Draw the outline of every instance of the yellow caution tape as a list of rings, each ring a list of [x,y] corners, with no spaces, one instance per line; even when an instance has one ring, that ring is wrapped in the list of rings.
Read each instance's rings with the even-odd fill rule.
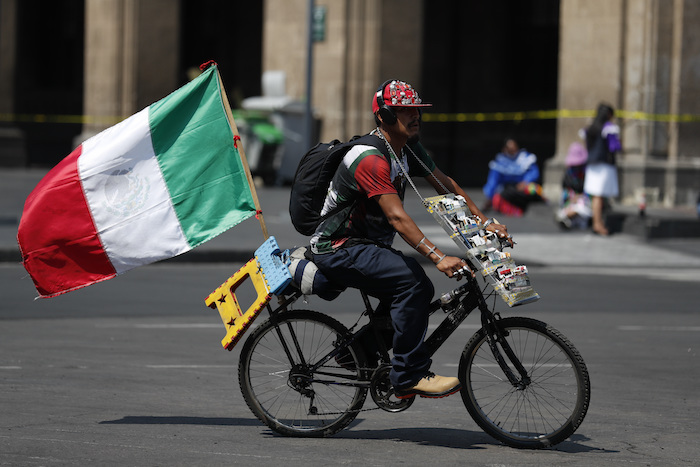
[[[484,122],[567,119],[571,118],[584,119],[592,119],[595,115],[595,110],[583,110],[555,109],[553,110],[542,110],[507,112],[475,113],[423,113],[422,118],[424,122],[438,123],[447,122]],[[110,126],[120,122],[127,117],[121,116],[60,115],[36,114],[0,114],[0,122],[92,124]],[[660,122],[676,122],[681,123],[700,122],[700,114],[654,114],[638,111],[619,110],[614,113],[619,119],[630,120]]]
[[[77,115],[61,115],[39,114],[0,114],[0,122],[31,123],[43,123],[94,124],[111,126],[127,118],[123,116],[99,116]]]
[[[423,113],[422,118],[423,122],[482,122],[536,120],[543,120],[577,118],[592,118],[596,115],[594,110],[579,110],[557,109],[555,110],[544,110],[509,112],[475,113]],[[619,119],[661,122],[676,122],[683,123],[700,121],[700,115],[694,114],[653,114],[637,111],[618,110],[615,114]]]

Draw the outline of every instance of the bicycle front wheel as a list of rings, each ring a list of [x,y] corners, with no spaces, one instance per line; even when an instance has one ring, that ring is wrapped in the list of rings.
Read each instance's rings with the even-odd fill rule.
[[[361,350],[353,346],[344,347],[337,356],[323,360],[348,337],[349,331],[341,323],[326,315],[314,311],[301,310],[281,313],[274,322],[269,319],[256,328],[246,341],[241,353],[239,365],[239,382],[244,399],[251,410],[258,418],[274,431],[289,436],[321,437],[333,435],[347,426],[355,417],[365,401],[368,388],[360,383],[365,362],[365,357]]]
[[[560,332],[540,321],[527,318],[504,318],[496,322],[504,338],[527,372],[527,376],[518,384],[511,383],[500,366],[489,345],[486,330],[482,327],[467,343],[460,360],[459,376],[463,384],[461,394],[465,405],[473,419],[484,431],[500,441],[512,447],[536,449],[552,446],[571,436],[583,421],[588,408],[590,397],[590,383],[587,369],[581,356],[572,344]],[[502,344],[497,344],[499,351],[514,374],[520,378],[519,373],[503,349]]]

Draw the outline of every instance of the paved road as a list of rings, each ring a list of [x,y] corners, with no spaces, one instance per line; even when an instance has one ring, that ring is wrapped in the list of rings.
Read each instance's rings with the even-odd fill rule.
[[[698,281],[651,280],[642,276],[602,274],[564,274],[556,267],[535,266],[530,273],[543,300],[511,310],[499,305],[505,315],[526,315],[549,322],[567,335],[583,355],[591,372],[592,402],[586,421],[572,438],[548,451],[520,451],[502,446],[483,433],[469,417],[458,395],[442,400],[419,399],[408,411],[395,415],[376,410],[363,412],[350,427],[333,438],[320,440],[294,439],[274,435],[254,418],[241,398],[236,375],[239,348],[230,353],[219,347],[224,330],[217,313],[205,307],[202,299],[240,264],[165,264],[140,268],[115,279],[49,300],[32,301],[32,286],[19,265],[0,266],[0,414],[0,465],[237,465],[425,465],[439,461],[448,465],[573,465],[580,466],[637,465],[697,465],[700,401],[698,396],[700,316],[696,305]],[[453,375],[461,348],[477,326],[472,316],[435,356],[434,370]],[[322,309],[349,325],[357,315],[357,297],[346,293],[331,305],[314,297],[304,307]],[[440,291],[454,284],[431,269],[429,273]]]
[[[648,242],[627,233],[604,239],[584,232],[561,233],[550,219],[551,211],[543,207],[507,222],[518,243],[512,256],[530,267],[533,283],[544,299],[513,311],[500,307],[504,314],[529,316],[547,321],[565,333],[582,352],[592,376],[592,405],[584,424],[571,439],[548,451],[524,452],[501,446],[482,432],[469,418],[458,396],[437,401],[419,400],[406,413],[390,414],[375,410],[362,413],[353,425],[329,440],[305,440],[277,437],[255,420],[240,396],[236,374],[238,348],[229,353],[219,347],[224,331],[216,312],[204,307],[203,298],[241,265],[215,261],[247,258],[262,240],[254,218],[176,260],[140,268],[107,282],[48,300],[31,300],[36,294],[24,270],[15,262],[0,263],[0,465],[269,465],[388,464],[421,465],[435,463],[482,465],[697,465],[700,400],[697,395],[700,320],[696,292],[700,282],[700,240],[670,239]],[[41,174],[20,171],[9,176],[0,172],[0,248],[12,249],[22,202]],[[286,190],[264,189],[259,191],[268,228],[284,248],[305,242],[288,226]],[[476,326],[471,318],[435,357],[434,369],[445,374],[455,373],[456,356]],[[330,305],[314,297],[307,306],[329,312],[349,326],[357,315],[357,297],[346,294]],[[457,253],[411,194],[406,204],[431,238]],[[427,268],[440,291],[451,288],[452,282]]]

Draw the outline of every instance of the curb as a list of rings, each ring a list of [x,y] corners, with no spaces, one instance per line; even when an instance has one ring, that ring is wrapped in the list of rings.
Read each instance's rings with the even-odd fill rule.
[[[666,238],[700,238],[700,219],[684,218],[664,218],[660,216],[655,216],[632,214],[617,211],[605,215],[605,221],[611,233],[623,233],[646,240]]]
[[[700,239],[700,219],[680,218],[663,218],[655,216],[643,216],[618,212],[613,212],[606,215],[606,221],[611,233],[616,234],[623,233],[645,241],[663,239]],[[182,255],[164,260],[159,262],[180,263],[245,263],[254,256],[255,247],[237,249],[205,248],[194,249]],[[18,245],[0,247],[0,263],[22,263],[22,258]],[[420,255],[413,255],[411,251],[403,252],[408,256],[416,257],[420,261],[428,261]]]
[[[22,263],[22,258],[19,249],[0,249],[0,263]]]

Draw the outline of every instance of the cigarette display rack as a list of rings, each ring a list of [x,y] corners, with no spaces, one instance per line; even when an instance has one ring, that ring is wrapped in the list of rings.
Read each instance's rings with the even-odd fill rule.
[[[532,302],[540,298],[531,285],[528,273],[527,267],[523,265],[516,265],[510,254],[502,250],[501,243],[496,234],[486,229],[478,217],[472,215],[464,199],[460,196],[451,194],[425,198],[426,208],[443,228],[448,235],[467,256],[471,263],[476,266],[487,281],[510,307]]]

